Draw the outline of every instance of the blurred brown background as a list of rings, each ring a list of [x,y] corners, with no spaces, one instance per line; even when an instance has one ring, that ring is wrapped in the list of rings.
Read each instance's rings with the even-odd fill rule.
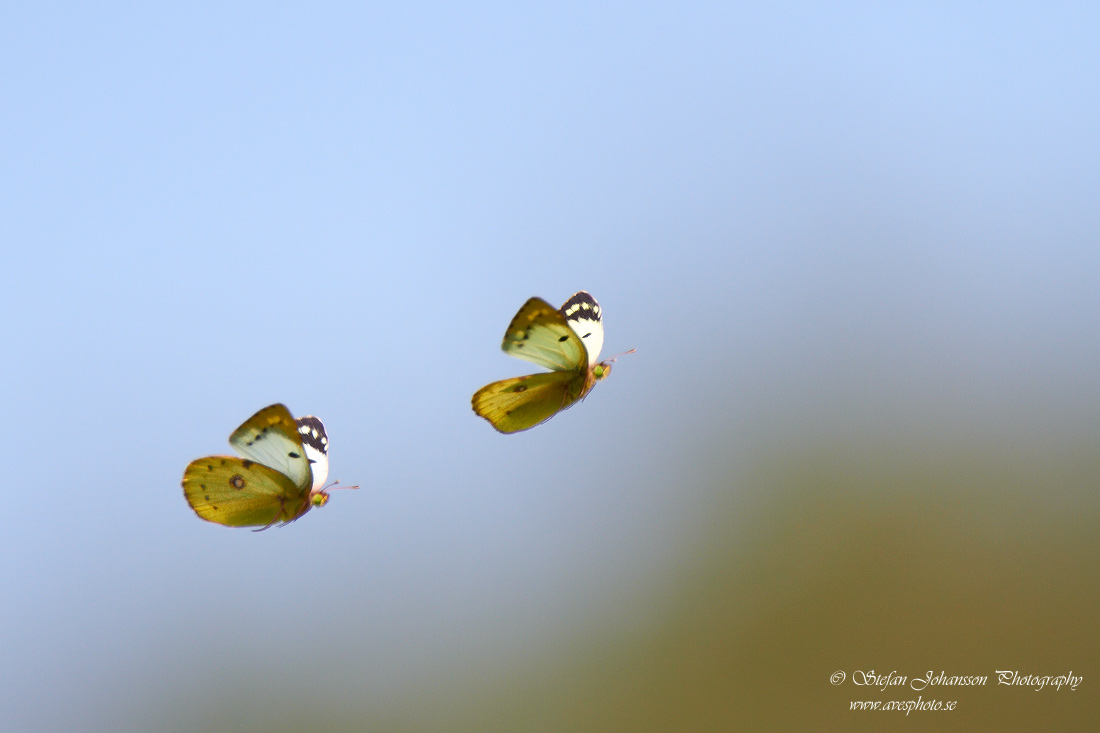
[[[302,699],[293,689],[253,689],[237,683],[201,714],[180,699],[172,706],[200,727],[287,730],[500,730],[575,731],[766,730],[1091,730],[1096,718],[1100,549],[1097,444],[1040,419],[1018,416],[1010,429],[971,423],[966,430],[902,429],[887,423],[874,432],[837,415],[843,431],[770,428],[775,438],[754,446],[747,466],[727,466],[720,443],[705,449],[683,473],[683,490],[709,495],[706,520],[698,525],[693,546],[641,596],[625,597],[615,608],[492,668],[473,668],[382,704],[356,705],[352,693]],[[934,674],[989,676],[985,687],[876,688],[853,685],[853,671],[914,677]],[[1083,676],[1076,690],[998,686],[995,669],[1031,674]],[[851,700],[915,700],[958,701],[954,711],[849,711]],[[848,679],[837,687],[828,680],[839,669]]]

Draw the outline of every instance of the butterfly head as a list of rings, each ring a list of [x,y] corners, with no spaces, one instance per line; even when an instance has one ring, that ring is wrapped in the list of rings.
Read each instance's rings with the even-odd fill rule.
[[[591,369],[592,377],[597,381],[606,378],[610,373],[612,368],[612,364],[618,357],[635,352],[635,348],[630,350],[595,365]]]
[[[340,482],[338,480],[322,488],[315,489],[310,492],[310,504],[314,507],[319,507],[325,505],[328,501],[330,497],[327,490],[332,489],[358,489],[360,486],[337,486]]]

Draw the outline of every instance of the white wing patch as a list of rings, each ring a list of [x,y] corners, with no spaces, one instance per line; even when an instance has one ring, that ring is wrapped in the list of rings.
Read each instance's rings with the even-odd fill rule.
[[[319,418],[312,416],[304,416],[296,420],[297,427],[306,456],[310,464],[313,480],[312,491],[316,492],[323,488],[328,476],[329,467],[327,434],[323,425]]]
[[[300,489],[308,489],[312,483],[312,471],[296,423],[285,406],[276,404],[259,411],[237,429],[229,438],[230,445],[244,457],[283,473]]]
[[[604,339],[604,332],[602,324],[602,315],[600,307],[593,297],[585,291],[580,291],[567,300],[560,310],[569,325],[585,345],[588,357],[588,365],[591,366],[597,363]]]

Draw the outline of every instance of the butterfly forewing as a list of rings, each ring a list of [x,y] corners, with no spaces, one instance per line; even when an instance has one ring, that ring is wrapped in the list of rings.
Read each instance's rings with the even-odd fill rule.
[[[265,465],[251,460],[228,456],[210,456],[193,461],[186,467],[182,483],[186,499],[198,516],[205,520],[229,526],[266,526],[294,519],[309,510],[308,491],[294,485],[289,477]]]
[[[310,464],[313,479],[312,488],[316,491],[322,489],[327,478],[329,469],[328,450],[328,439],[323,423],[314,416],[304,416],[296,420],[298,431],[306,457]]]
[[[585,346],[578,335],[569,325],[564,315],[541,298],[531,298],[520,309],[508,327],[501,348],[509,354],[553,370],[586,370],[589,361]]]
[[[242,455],[286,475],[299,490],[309,490],[313,484],[312,473],[308,457],[296,422],[284,405],[274,404],[261,410],[246,421],[229,437],[230,445]]]
[[[589,366],[596,364],[601,350],[604,338],[604,333],[600,306],[590,294],[584,291],[579,291],[566,301],[560,310],[567,323],[585,345],[587,353]]]

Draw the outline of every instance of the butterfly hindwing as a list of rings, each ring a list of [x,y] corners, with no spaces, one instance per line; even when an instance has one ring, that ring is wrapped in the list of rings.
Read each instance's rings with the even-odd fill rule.
[[[309,489],[296,486],[289,477],[274,469],[252,460],[226,456],[210,456],[193,461],[186,467],[182,483],[186,499],[198,516],[205,520],[229,526],[266,526],[295,519],[310,508]]]
[[[487,385],[473,395],[472,404],[474,411],[492,424],[494,428],[503,433],[513,433],[531,428],[547,420],[558,412],[569,407],[586,393],[586,374],[569,371],[554,371],[507,379]]]
[[[536,297],[528,300],[517,313],[509,325],[503,340],[502,349],[509,354],[553,370],[581,370],[587,368],[589,360],[585,345],[575,331],[571,328],[564,315],[544,300]]]
[[[283,474],[300,490],[309,490],[313,485],[312,470],[297,423],[283,404],[274,404],[259,411],[242,424],[229,438],[230,445],[243,456]]]

